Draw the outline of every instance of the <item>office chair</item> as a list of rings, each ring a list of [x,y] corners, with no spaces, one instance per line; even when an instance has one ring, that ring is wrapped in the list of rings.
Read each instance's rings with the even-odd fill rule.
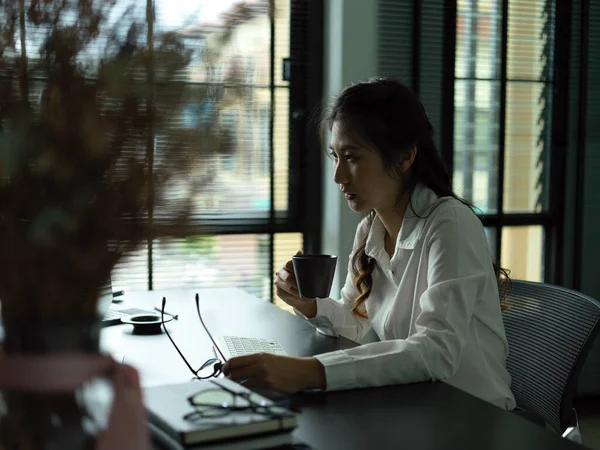
[[[573,290],[547,284],[513,280],[508,295],[508,309],[503,314],[509,349],[507,367],[512,379],[511,389],[515,396],[519,412],[536,416],[565,438],[582,443],[576,412],[572,405],[579,374],[596,335],[600,330],[600,303],[593,299]]]

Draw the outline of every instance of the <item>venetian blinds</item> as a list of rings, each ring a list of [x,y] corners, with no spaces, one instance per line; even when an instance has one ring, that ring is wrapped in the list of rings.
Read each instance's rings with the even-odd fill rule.
[[[289,187],[290,133],[289,129],[290,85],[286,64],[290,61],[292,2],[288,0],[222,1],[202,0],[194,2],[179,0],[155,0],[154,34],[172,33],[182,39],[189,56],[189,64],[171,81],[164,83],[157,81],[155,91],[156,106],[166,114],[155,130],[153,146],[156,165],[183,164],[186,173],[181,180],[173,179],[168,192],[174,204],[183,198],[192,200],[192,216],[182,230],[169,203],[157,206],[153,214],[153,220],[159,231],[176,237],[167,239],[158,236],[118,266],[114,274],[115,286],[129,289],[236,286],[265,299],[270,299],[273,267],[281,259],[280,254],[293,254],[302,244],[302,233],[280,233],[275,218],[287,218],[292,194]],[[188,158],[169,160],[162,157],[163,151],[175,145],[186,150]],[[165,110],[161,103],[168,105],[174,95],[183,99],[175,110]],[[206,136],[199,149],[196,138],[198,134]],[[302,10],[295,8],[296,21],[301,20]],[[154,76],[159,79],[161,75],[158,70]]]

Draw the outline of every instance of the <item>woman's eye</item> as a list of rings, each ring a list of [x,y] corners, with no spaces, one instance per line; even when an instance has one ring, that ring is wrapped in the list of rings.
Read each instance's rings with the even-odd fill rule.
[[[357,160],[357,158],[353,155],[346,155],[345,158],[348,162],[356,162]]]
[[[329,152],[329,155],[331,159],[336,160],[337,160],[337,155],[333,152]]]

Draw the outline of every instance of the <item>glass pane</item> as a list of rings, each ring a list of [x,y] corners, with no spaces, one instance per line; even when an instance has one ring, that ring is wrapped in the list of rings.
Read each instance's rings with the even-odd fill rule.
[[[539,212],[548,208],[551,136],[550,109],[551,86],[543,83],[527,82],[507,82],[505,166],[504,187],[504,211],[512,213],[517,212]]]
[[[502,238],[501,263],[502,267],[510,271],[510,278],[515,279],[534,281],[542,281],[544,269],[543,263],[544,243],[544,232],[542,226],[524,226],[520,227],[502,227]]]
[[[269,5],[267,0],[258,0],[247,2],[249,7],[243,7],[239,0],[198,0],[194,1],[180,0],[155,0],[156,10],[156,35],[167,32],[173,33],[182,38],[192,52],[192,60],[188,68],[185,79],[196,82],[219,82],[226,79],[234,83],[268,85],[270,77],[271,63],[271,25],[269,15]]]
[[[201,85],[183,85],[174,83],[157,90],[157,102],[166,121],[157,132],[155,156],[155,167],[176,165],[180,168],[180,177],[169,180],[167,202],[156,208],[155,217],[164,219],[173,217],[174,204],[192,194],[194,210],[200,216],[233,217],[267,217],[270,209],[270,175],[269,171],[271,91],[267,88],[250,88],[240,92],[232,88],[225,88],[221,95],[230,97],[225,102]],[[278,126],[278,143],[287,137],[287,125],[283,123],[279,113]],[[169,109],[175,95],[182,97],[181,103]]]
[[[295,253],[303,248],[303,235],[300,233],[278,233],[274,235],[274,273],[284,266],[287,261],[290,260]],[[273,296],[273,302],[278,306],[283,309],[293,312],[291,307],[290,307],[284,302],[278,298],[274,291]]]
[[[473,202],[484,214],[497,212],[499,120],[499,107],[500,83],[493,81],[456,80],[455,85],[454,162],[453,184],[456,191],[466,199]]]
[[[554,32],[553,26],[554,8],[555,2],[544,0],[510,0],[508,12],[507,73],[509,79],[539,80],[543,77],[548,80],[552,77],[552,67]]]
[[[456,54],[455,76],[459,78],[490,78],[495,79],[499,78],[500,66],[502,9],[500,0],[459,0],[457,12],[457,31]]]
[[[495,263],[497,260],[496,241],[497,229],[494,227],[484,227],[484,231],[485,231],[488,242],[489,249],[492,256],[492,259]]]
[[[274,41],[275,83],[277,85],[281,85],[285,86],[289,85],[289,81],[283,81],[283,61],[290,57],[290,0],[275,0],[275,36]]]
[[[48,77],[47,67],[40,65],[44,44],[55,28],[49,24],[55,25],[60,28],[71,27],[78,29],[82,38],[79,42],[85,44],[78,50],[75,58],[80,65],[77,69],[84,70],[91,78],[95,76],[99,61],[109,55],[113,56],[118,48],[114,45],[110,45],[110,51],[105,53],[110,40],[114,43],[124,43],[129,29],[134,23],[144,25],[145,21],[145,6],[130,0],[114,0],[110,2],[90,2],[89,8],[95,12],[102,12],[102,19],[97,30],[91,39],[87,40],[89,18],[82,19],[77,7],[82,8],[78,1],[62,1],[58,3],[53,1],[35,2],[24,2],[26,13],[24,24],[24,42],[30,71],[29,76],[33,78],[38,77]],[[7,46],[3,50],[7,60],[20,56],[22,51],[22,43],[21,28],[17,17],[16,26],[14,32],[14,48]],[[11,9],[7,6],[3,6],[0,16],[0,21],[3,25],[3,31],[8,30],[11,19],[8,14]],[[144,33],[139,33],[137,37],[137,43],[142,49],[145,44],[146,38]],[[8,36],[8,32],[3,38],[3,45]],[[18,17],[18,3],[15,4]],[[34,21],[34,16],[39,22]]]
[[[193,287],[238,287],[260,298],[267,299],[270,291],[269,256],[269,235],[207,235],[193,236],[183,239],[176,239],[154,242],[153,255],[153,272],[154,289],[161,289]]]
[[[131,291],[144,291],[148,289],[148,248],[146,243],[136,251],[131,254],[124,257],[114,268],[111,276],[112,278],[113,292],[118,290]]]
[[[288,207],[289,179],[289,151],[290,146],[289,141],[289,88],[276,88],[275,93],[274,124],[273,137],[274,165],[275,165],[274,176],[274,186],[275,208],[278,211],[287,211]],[[267,140],[269,136],[265,136]]]
[[[192,60],[187,72],[187,80],[197,82],[219,82],[232,77],[236,83],[268,85],[270,78],[270,33],[269,0],[251,0],[245,8],[240,0],[198,0],[194,1],[182,0],[155,0],[156,10],[156,32],[174,32],[183,39],[193,51]],[[232,31],[230,38],[225,43],[223,36]]]

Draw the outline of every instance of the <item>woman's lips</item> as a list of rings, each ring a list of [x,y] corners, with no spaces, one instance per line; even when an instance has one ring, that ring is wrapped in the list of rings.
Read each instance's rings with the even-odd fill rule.
[[[356,196],[356,194],[349,193],[345,193],[345,196],[347,200],[351,200],[355,198]]]

